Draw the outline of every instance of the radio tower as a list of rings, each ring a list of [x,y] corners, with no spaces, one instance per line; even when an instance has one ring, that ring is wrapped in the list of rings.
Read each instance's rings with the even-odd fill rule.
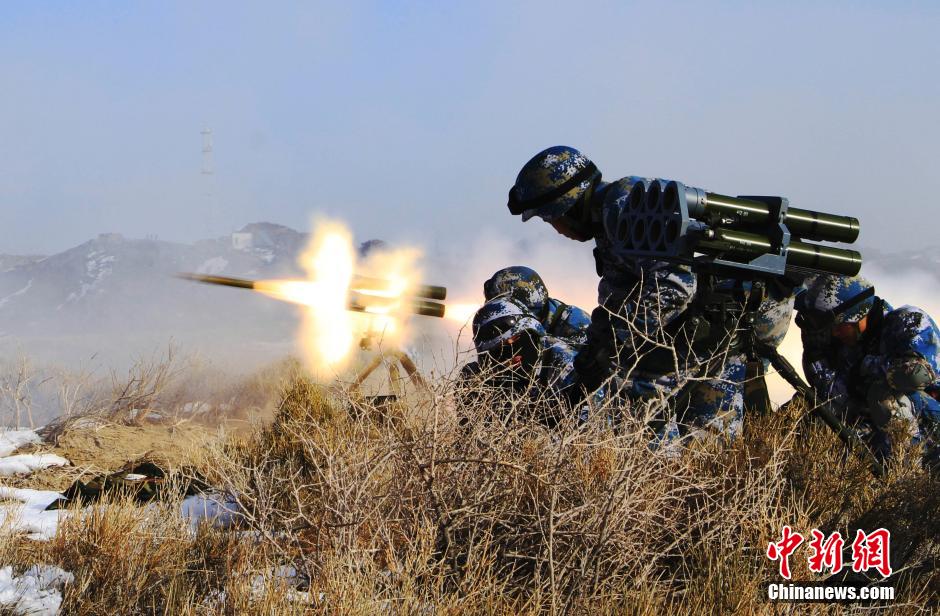
[[[210,235],[216,232],[216,213],[216,208],[213,181],[214,176],[212,156],[213,149],[212,136],[212,132],[210,128],[206,127],[201,131],[202,141],[202,163],[201,174],[204,178],[203,182],[204,196],[206,207],[206,217],[207,231]]]

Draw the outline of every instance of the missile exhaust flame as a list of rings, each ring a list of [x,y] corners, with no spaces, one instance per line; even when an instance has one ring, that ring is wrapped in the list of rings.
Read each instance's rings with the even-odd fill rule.
[[[445,287],[418,284],[419,272],[416,265],[421,253],[413,249],[388,250],[371,254],[358,264],[351,234],[345,226],[336,222],[328,221],[319,224],[309,246],[301,256],[300,263],[309,276],[305,280],[262,280],[254,281],[228,277],[194,274],[180,274],[182,278],[208,283],[255,290],[270,297],[304,307],[301,340],[306,361],[314,371],[334,373],[345,366],[357,341],[367,338],[394,348],[401,344],[406,334],[405,317],[410,314],[443,317],[451,310],[438,301],[446,298]]]
[[[464,325],[470,322],[476,312],[480,307],[480,303],[447,303],[443,317],[448,320],[459,324]]]

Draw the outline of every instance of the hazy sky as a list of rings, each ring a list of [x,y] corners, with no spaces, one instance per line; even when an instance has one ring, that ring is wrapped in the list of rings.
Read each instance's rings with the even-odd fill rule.
[[[70,247],[104,231],[185,241],[228,232],[248,222],[266,220],[305,229],[315,211],[347,218],[361,238],[377,236],[435,246],[494,233],[555,239],[507,214],[506,193],[520,166],[537,150],[560,143],[577,146],[594,159],[609,179],[632,174],[665,176],[730,194],[783,194],[800,207],[855,214],[862,220],[862,243],[885,249],[927,246],[938,233],[936,191],[940,154],[940,2],[615,2],[369,3],[103,2],[0,3],[0,253],[50,252]],[[215,139],[213,187],[200,173],[202,127],[211,127]]]

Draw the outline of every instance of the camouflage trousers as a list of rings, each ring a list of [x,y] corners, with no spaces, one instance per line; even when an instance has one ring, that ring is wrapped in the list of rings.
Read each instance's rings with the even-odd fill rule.
[[[693,438],[703,438],[709,435],[719,435],[730,440],[736,437],[743,427],[747,372],[747,363],[745,355],[732,355],[721,367],[717,375],[713,377],[696,377],[692,370],[680,375],[659,375],[635,372],[628,377],[614,377],[610,386],[610,392],[617,392],[634,417],[645,417],[656,434],[656,442],[666,442],[689,436]]]

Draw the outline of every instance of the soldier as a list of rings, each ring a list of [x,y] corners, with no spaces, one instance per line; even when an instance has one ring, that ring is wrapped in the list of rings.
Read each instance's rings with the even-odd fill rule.
[[[521,304],[510,298],[496,298],[484,304],[475,314],[472,325],[473,337],[481,367],[498,369],[497,377],[517,389],[527,389],[533,382],[557,395],[565,392],[577,382],[573,364],[576,352],[570,345],[546,333],[542,324],[529,313]]]
[[[484,283],[484,296],[487,301],[500,297],[509,297],[515,300],[540,321],[547,334],[561,340],[579,350],[586,344],[590,317],[588,313],[576,306],[570,305],[550,296],[544,282],[537,272],[525,266],[511,266],[498,271]]]
[[[913,441],[925,443],[925,463],[936,462],[938,455],[937,438],[940,421],[940,405],[934,396],[940,396],[940,331],[933,320],[921,309],[911,306],[896,309],[875,294],[874,286],[864,277],[818,276],[797,299],[797,319],[804,345],[803,364],[807,379],[819,398],[830,401],[848,424],[855,425],[876,456],[885,460],[893,454],[892,432],[902,431],[910,434]]]
[[[575,402],[579,392],[577,376],[573,366],[576,352],[570,345],[546,333],[543,326],[521,304],[510,298],[500,297],[487,302],[477,311],[472,324],[473,337],[478,359],[465,367],[462,372],[463,379],[484,378],[486,383],[536,402],[548,396],[552,402]],[[545,410],[558,411],[557,405],[536,405],[542,422],[550,426],[556,425],[561,415],[544,416]],[[468,396],[464,396],[464,403],[474,403],[479,397],[472,386]]]
[[[595,240],[594,256],[599,282],[598,307],[591,316],[587,348],[578,355],[575,368],[587,389],[595,388],[611,377],[617,381],[612,388],[634,401],[672,399],[682,428],[706,428],[733,436],[742,424],[745,395],[750,393],[760,407],[769,405],[765,387],[745,392],[745,383],[762,383],[763,360],[755,354],[755,339],[775,347],[787,329],[792,308],[790,301],[798,281],[740,281],[697,274],[688,266],[647,259],[619,259],[612,249],[613,235],[622,231],[604,222],[617,219],[620,211],[627,206],[632,185],[647,180],[633,175],[607,184],[592,161],[573,148],[559,145],[540,152],[523,167],[509,193],[509,211],[525,220],[537,216],[549,223],[558,233],[577,241]]]

